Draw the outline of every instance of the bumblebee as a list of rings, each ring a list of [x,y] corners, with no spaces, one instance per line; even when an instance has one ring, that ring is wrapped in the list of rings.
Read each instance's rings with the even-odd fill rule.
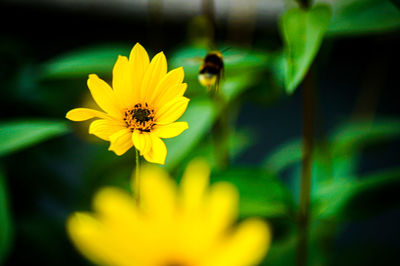
[[[199,69],[198,79],[201,85],[205,86],[209,92],[213,87],[215,90],[216,93],[219,88],[219,84],[221,79],[224,75],[224,63],[222,53],[218,51],[210,51],[205,57],[202,64]]]

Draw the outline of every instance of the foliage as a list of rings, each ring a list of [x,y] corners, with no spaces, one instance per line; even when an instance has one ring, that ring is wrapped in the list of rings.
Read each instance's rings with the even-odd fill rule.
[[[331,16],[331,8],[327,5],[318,5],[308,10],[305,10],[301,8],[294,8],[287,11],[281,16],[281,30],[285,44],[285,72],[285,86],[286,90],[290,95],[296,89],[307,72],[313,60],[317,53],[322,42],[323,37],[329,25]]]
[[[39,120],[28,120],[18,121],[4,122],[0,124],[0,156],[8,154],[17,151],[21,149],[38,143],[47,139],[65,134],[69,132],[69,126],[63,121]]]
[[[10,252],[13,233],[12,223],[10,210],[8,200],[8,195],[5,178],[4,176],[3,169],[0,169],[0,222],[1,220],[0,227],[0,262],[3,262],[6,257],[7,253]]]
[[[215,49],[223,51],[225,70],[221,84],[219,101],[215,101],[198,82],[198,73],[202,60],[209,50],[194,43],[167,41],[171,48],[164,51],[169,63],[168,70],[183,65],[188,89],[184,95],[191,99],[188,108],[180,120],[188,122],[190,128],[175,138],[165,140],[168,152],[164,168],[179,180],[186,165],[194,158],[203,157],[212,167],[211,183],[223,181],[232,183],[240,193],[239,219],[257,216],[269,221],[274,231],[272,246],[262,265],[294,265],[298,237],[297,216],[303,147],[299,105],[303,79],[312,67],[316,77],[316,116],[315,139],[312,161],[311,214],[309,246],[309,265],[336,265],[343,261],[337,248],[343,246],[343,227],[353,223],[365,223],[372,220],[377,234],[385,228],[375,225],[377,217],[399,210],[400,169],[398,159],[385,154],[386,149],[397,149],[400,132],[399,110],[383,112],[373,106],[365,119],[350,111],[349,102],[363,101],[362,96],[378,97],[353,80],[350,71],[346,77],[339,77],[335,69],[339,64],[327,67],[337,56],[361,69],[358,58],[345,58],[336,51],[341,52],[356,39],[359,43],[396,41],[400,24],[400,13],[398,0],[341,0],[337,1],[318,1],[308,9],[296,7],[283,11],[273,34],[262,32],[250,47],[223,42],[220,37]],[[63,118],[67,111],[85,102],[87,74],[97,73],[110,83],[113,64],[119,54],[128,55],[132,40],[74,47],[44,59],[28,58],[16,60],[9,68],[5,61],[0,66],[12,74],[3,76],[4,113],[0,126],[0,263],[11,261],[26,261],[21,251],[31,255],[40,252],[39,264],[59,264],[61,258],[67,258],[65,265],[86,265],[71,245],[65,233],[65,219],[71,212],[89,210],[92,196],[102,186],[115,186],[130,191],[129,178],[133,173],[134,155],[132,151],[119,158],[107,150],[107,144],[88,135],[88,124],[73,126]],[[220,167],[217,158],[220,152],[213,133],[221,118],[228,121],[226,141],[230,158],[229,167]],[[326,84],[339,80],[359,87],[360,97],[331,86],[344,83]],[[0,47],[0,56],[4,53],[3,48],[13,49],[12,55],[22,54],[23,48],[5,43]],[[378,57],[383,51],[371,51],[363,54],[378,69],[372,56]],[[384,83],[370,85],[385,94]],[[387,75],[393,75],[394,68],[387,66]]]

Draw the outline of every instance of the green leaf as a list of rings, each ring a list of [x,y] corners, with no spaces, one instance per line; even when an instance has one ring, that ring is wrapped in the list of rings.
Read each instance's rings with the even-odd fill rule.
[[[86,48],[84,48],[61,55],[42,64],[41,73],[41,78],[62,78],[85,77],[92,73],[111,75],[113,66],[117,59],[118,55],[128,55],[129,51],[129,47],[125,45],[102,45]]]
[[[357,179],[346,177],[336,178],[330,181],[319,184],[317,190],[314,195],[312,205],[314,216],[320,218],[328,218],[338,220],[344,220],[369,217],[376,215],[392,208],[400,207],[400,201],[397,195],[400,188],[400,168],[387,170]]]
[[[307,10],[300,8],[294,8],[287,11],[281,16],[281,31],[285,44],[285,56],[286,60],[285,73],[285,87],[288,94],[293,93],[304,77],[318,51],[323,39],[323,37],[329,25],[331,17],[331,9],[329,5],[317,5],[311,9]]]
[[[302,145],[301,141],[297,139],[284,144],[280,146],[276,149],[271,152],[266,158],[263,163],[264,168],[276,173],[280,172],[289,166],[295,163],[300,161],[302,158]]]
[[[362,148],[367,145],[390,140],[400,136],[400,120],[393,118],[379,118],[374,121],[368,120],[354,120],[343,124],[331,133],[332,152],[335,156],[339,156],[350,153],[348,151],[358,151]]]
[[[184,170],[183,166],[188,164],[192,160],[196,158],[201,158],[206,161],[211,168],[218,168],[218,163],[215,157],[215,148],[213,144],[213,139],[205,137],[201,142],[196,145],[196,149],[192,149],[180,162],[180,170]],[[247,128],[243,128],[229,134],[228,148],[229,146],[230,159],[233,161],[245,150],[253,144],[255,138],[253,130]]]
[[[357,218],[362,218],[375,216],[383,212],[391,209],[400,207],[400,197],[398,197],[398,193],[400,190],[400,168],[396,168],[394,169],[386,170],[363,177],[355,184],[349,196],[341,210],[343,217],[352,219]]]
[[[400,120],[393,118],[380,118],[373,120],[354,120],[341,124],[331,132],[325,147],[322,147],[317,141],[315,156],[320,157],[325,155],[325,150],[331,153],[330,155],[335,161],[335,167],[332,167],[333,171],[337,170],[338,175],[343,175],[344,168],[351,168],[352,166],[346,164],[357,162],[349,155],[357,155],[363,147],[373,144],[392,140],[397,137],[400,137]],[[270,153],[266,158],[263,163],[264,168],[274,172],[279,172],[300,161],[302,157],[302,146],[300,138],[281,145]]]
[[[355,186],[355,182],[352,178],[342,177],[341,178],[337,178],[323,182],[321,182],[315,187],[313,195],[312,206],[312,212],[313,216],[320,218],[334,218],[338,216],[340,212],[340,210],[349,198]]]
[[[8,201],[7,190],[4,174],[0,167],[0,264],[5,258],[8,252],[10,251],[13,233],[11,217],[9,207]]]
[[[237,168],[219,172],[212,173],[211,182],[226,181],[233,184],[238,190],[240,195],[239,212],[241,217],[253,216],[274,217],[280,217],[289,215],[292,211],[292,198],[289,192],[277,177],[263,170],[247,168]]]
[[[70,129],[68,126],[67,122],[61,121],[37,120],[26,120],[22,121],[16,121],[0,122],[0,157],[8,154],[22,149],[36,144],[42,141],[58,136],[68,133]]]
[[[393,0],[392,3],[388,0],[341,0],[333,2],[333,14],[332,21],[327,33],[330,35],[364,34],[376,33],[394,30],[400,28],[400,12],[394,4],[399,5],[399,1]]]
[[[240,74],[232,76],[223,81],[222,82],[222,87],[220,88],[223,96],[224,97],[226,102],[228,102],[238,96],[247,89],[251,87],[256,81],[256,77],[253,75],[246,73],[242,74]]]
[[[180,135],[172,139],[165,139],[165,144],[166,142],[168,152],[166,160],[166,167],[170,169],[175,168],[180,161],[184,158],[189,151],[193,149],[210,130],[213,123],[214,123],[216,112],[211,101],[206,98],[196,98],[198,99],[191,100],[186,111],[179,120],[188,122],[189,128]]]
[[[197,76],[199,72],[199,67],[201,66],[203,59],[206,55],[208,50],[204,48],[185,46],[172,53],[172,55],[169,61],[173,69],[174,68],[182,66],[185,72],[185,79],[196,79],[197,81]]]

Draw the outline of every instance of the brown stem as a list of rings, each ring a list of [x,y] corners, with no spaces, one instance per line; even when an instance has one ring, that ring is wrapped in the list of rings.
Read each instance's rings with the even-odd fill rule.
[[[303,154],[301,178],[298,220],[299,235],[297,251],[297,266],[303,266],[307,265],[307,257],[308,235],[310,212],[311,179],[313,146],[314,118],[314,91],[311,68],[303,83],[303,112],[302,116],[303,122],[303,145],[302,150]]]

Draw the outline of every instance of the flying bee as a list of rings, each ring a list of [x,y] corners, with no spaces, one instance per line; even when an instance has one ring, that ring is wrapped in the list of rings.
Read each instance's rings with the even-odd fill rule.
[[[224,77],[224,63],[222,53],[219,51],[210,51],[204,58],[202,64],[199,69],[198,79],[201,85],[205,86],[209,92],[213,87],[215,90],[216,93],[219,88],[220,79]]]

